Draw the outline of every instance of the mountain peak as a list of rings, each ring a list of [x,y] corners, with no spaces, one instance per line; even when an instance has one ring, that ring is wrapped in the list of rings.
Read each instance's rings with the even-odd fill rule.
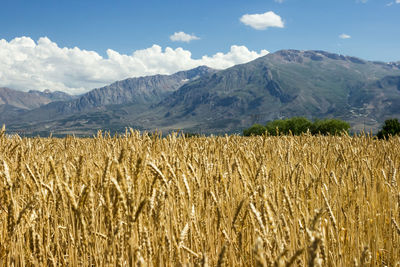
[[[199,66],[193,69],[194,70],[203,71],[207,71],[213,69],[205,65],[200,65],[202,66]]]
[[[216,70],[208,67],[208,66],[203,65],[192,69],[184,71],[180,71],[172,75],[181,76],[181,75],[185,76],[185,79],[191,80],[205,75],[211,73],[216,72]]]

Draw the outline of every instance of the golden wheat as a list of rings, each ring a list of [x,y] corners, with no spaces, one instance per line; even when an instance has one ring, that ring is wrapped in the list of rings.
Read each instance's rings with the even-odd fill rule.
[[[245,137],[235,136],[186,138],[175,133],[163,138],[160,134],[144,134],[131,130],[119,137],[99,132],[94,138],[24,138],[4,135],[4,128],[0,133],[0,266],[40,265],[45,266],[181,266],[185,265],[218,266],[348,266],[352,265],[373,266],[395,266],[400,264],[400,183],[399,179],[400,157],[400,138],[392,138],[387,141],[377,140],[370,136],[315,136]]]

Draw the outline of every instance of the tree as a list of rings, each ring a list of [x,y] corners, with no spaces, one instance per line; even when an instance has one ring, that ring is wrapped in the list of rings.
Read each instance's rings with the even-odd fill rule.
[[[266,130],[266,129],[263,125],[257,124],[255,124],[249,128],[244,130],[243,133],[244,136],[248,136],[261,135],[265,134]]]
[[[384,125],[383,125],[381,130],[377,133],[377,137],[380,139],[386,139],[390,137],[391,136],[399,135],[400,133],[400,122],[397,120],[399,119],[387,119],[389,120],[385,120]]]
[[[283,134],[287,134],[291,133],[294,135],[300,135],[303,133],[305,133],[311,128],[312,124],[309,120],[303,117],[293,117],[293,118],[282,120],[277,120],[269,122],[266,124],[266,128],[268,132],[272,135]]]
[[[311,131],[313,135],[320,134],[325,135],[329,135],[327,134],[334,135],[341,134],[346,131],[347,133],[350,128],[350,124],[344,121],[336,119],[326,119],[322,120],[316,120],[313,124],[311,128]]]
[[[293,135],[301,135],[302,133],[306,133],[312,126],[312,122],[307,119],[303,117],[293,117],[295,118],[288,119],[287,122],[287,128],[288,132],[290,130]]]
[[[266,124],[266,130],[267,130],[269,134],[274,135],[274,136],[280,134],[288,134],[289,132],[287,125],[287,120],[273,120],[275,121],[271,121]]]

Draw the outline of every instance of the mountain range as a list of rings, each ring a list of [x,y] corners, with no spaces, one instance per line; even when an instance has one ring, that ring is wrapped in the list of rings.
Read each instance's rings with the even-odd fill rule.
[[[353,131],[358,131],[363,129],[376,131],[387,117],[400,117],[400,63],[371,62],[354,57],[319,51],[282,50],[267,55],[245,64],[237,65],[224,70],[215,70],[204,66],[170,75],[159,75],[126,79],[78,96],[71,96],[58,92],[53,93],[32,91],[26,93],[14,91],[10,89],[0,89],[0,123],[5,123],[8,130],[26,134],[46,134],[50,132],[61,134],[74,134],[92,135],[99,129],[122,132],[127,127],[150,131],[159,129],[165,132],[181,129],[192,132],[209,133],[229,133],[238,132],[254,123],[264,123],[273,119],[297,116],[304,116],[310,119],[336,117],[350,122]]]
[[[25,92],[15,90],[8,88],[2,87],[4,88],[0,88],[0,121],[7,121],[8,119],[13,118],[20,116],[27,111],[29,111],[40,107],[55,101],[68,101],[76,98],[79,96],[72,96],[66,93],[59,91],[52,92],[48,89],[43,91],[32,90]]]

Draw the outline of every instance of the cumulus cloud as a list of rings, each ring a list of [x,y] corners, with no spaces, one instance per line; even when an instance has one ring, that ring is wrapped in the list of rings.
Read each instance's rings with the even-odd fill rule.
[[[344,39],[349,39],[352,37],[350,35],[346,34],[342,33],[344,34],[339,35],[339,38]]]
[[[192,35],[186,33],[181,31],[182,32],[176,32],[172,35],[170,37],[171,40],[174,41],[186,42],[188,43],[193,40],[199,40],[200,38],[192,34]]]
[[[0,87],[9,87],[14,89],[25,90],[33,89],[40,90],[46,89],[63,91],[72,94],[79,94],[125,78],[159,74],[169,74],[203,65],[218,69],[223,69],[253,60],[269,53],[265,50],[257,51],[250,51],[247,47],[233,45],[227,53],[220,52],[210,56],[206,55],[198,59],[192,58],[191,52],[182,48],[175,49],[168,47],[164,49],[157,44],[145,49],[137,50],[130,55],[122,54],[110,49],[106,50],[107,56],[103,57],[96,52],[84,50],[77,47],[71,48],[62,48],[45,36],[36,42],[28,37],[20,37],[9,41],[0,39]]]
[[[269,27],[275,27],[282,28],[284,27],[284,23],[281,17],[273,12],[274,11],[269,11],[262,14],[247,14],[243,15],[240,19],[241,22],[255,29],[260,30],[264,30],[268,28]]]

